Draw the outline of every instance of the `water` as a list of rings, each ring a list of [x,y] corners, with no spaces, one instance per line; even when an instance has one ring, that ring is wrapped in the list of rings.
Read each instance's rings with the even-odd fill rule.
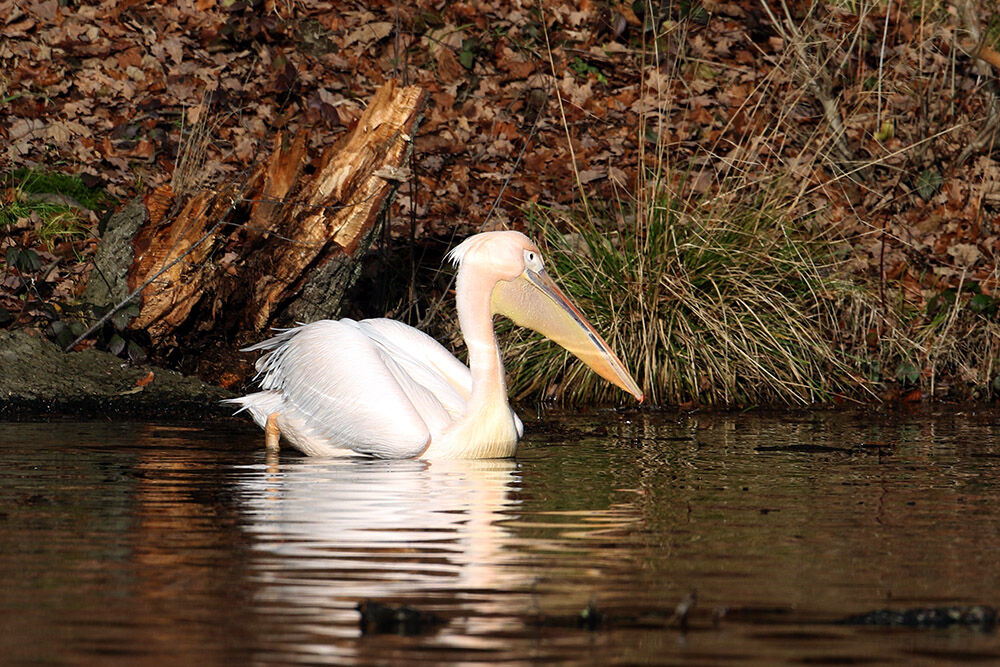
[[[833,624],[845,616],[880,609],[1000,603],[1000,420],[996,413],[954,412],[916,416],[808,413],[675,418],[659,415],[547,415],[528,421],[529,434],[516,461],[428,462],[306,459],[290,452],[268,461],[259,432],[237,422],[193,426],[140,423],[0,423],[0,652],[5,663],[198,664],[496,664],[887,664],[1000,663],[1000,639],[994,630],[877,628]],[[410,606],[441,621],[412,636],[360,633],[358,603],[366,600]],[[673,609],[695,591],[698,599],[683,629]],[[596,629],[578,627],[583,613],[600,614]]]

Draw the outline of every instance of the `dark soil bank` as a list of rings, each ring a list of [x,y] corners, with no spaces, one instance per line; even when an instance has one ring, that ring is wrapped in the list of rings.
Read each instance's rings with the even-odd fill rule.
[[[232,408],[218,404],[220,400],[232,396],[230,392],[169,370],[153,367],[133,367],[109,353],[91,349],[78,352],[65,353],[36,331],[0,331],[0,419],[15,419],[42,416],[199,416],[224,416],[232,413]]]

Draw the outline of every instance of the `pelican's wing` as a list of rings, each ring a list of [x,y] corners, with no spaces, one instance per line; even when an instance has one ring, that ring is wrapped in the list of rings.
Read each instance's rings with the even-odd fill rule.
[[[361,320],[355,324],[390,356],[411,379],[433,393],[453,418],[457,419],[463,415],[471,393],[472,381],[469,369],[433,338],[419,330],[394,320],[383,318]]]
[[[251,348],[270,351],[256,363],[262,377],[260,388],[282,394],[284,410],[294,412],[288,416],[307,424],[312,432],[320,434],[333,444],[349,448],[357,452],[385,458],[402,458],[420,455],[433,433],[438,432],[451,422],[450,415],[433,393],[412,378],[403,364],[397,363],[383,345],[373,340],[359,323],[347,319],[338,321],[320,321],[292,329]]]

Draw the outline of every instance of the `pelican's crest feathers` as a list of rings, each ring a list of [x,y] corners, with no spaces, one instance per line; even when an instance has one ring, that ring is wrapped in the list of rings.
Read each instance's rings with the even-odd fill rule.
[[[468,238],[458,245],[453,248],[447,253],[446,258],[455,268],[459,268],[470,249],[476,244],[477,236],[473,235]]]
[[[525,247],[529,246],[534,247],[530,240],[523,233],[512,230],[499,230],[501,231],[485,232],[473,235],[466,239],[448,253],[446,257],[456,268],[460,268],[470,252],[481,247],[488,256],[502,250],[490,245],[500,239],[505,239]]]

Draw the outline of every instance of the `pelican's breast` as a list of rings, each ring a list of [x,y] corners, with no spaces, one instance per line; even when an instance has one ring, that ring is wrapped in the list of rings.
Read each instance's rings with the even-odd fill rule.
[[[508,458],[514,456],[518,442],[523,432],[523,424],[504,399],[490,403],[466,418],[458,421],[437,438],[433,438],[424,456],[428,458],[460,458],[475,459]]]

